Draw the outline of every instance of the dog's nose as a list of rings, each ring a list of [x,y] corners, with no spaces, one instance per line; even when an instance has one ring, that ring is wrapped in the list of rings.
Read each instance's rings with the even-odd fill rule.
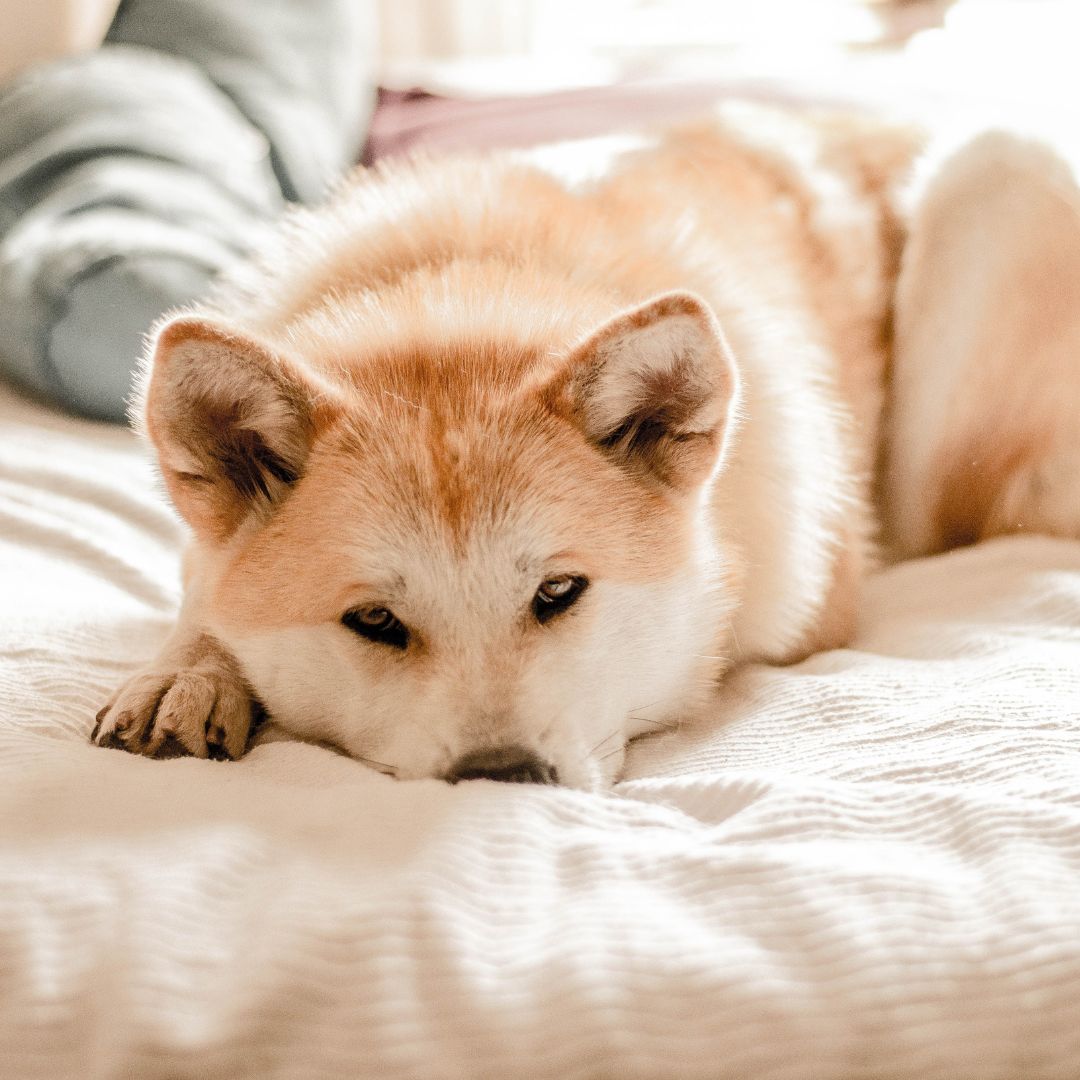
[[[558,780],[556,768],[526,749],[518,746],[505,747],[475,751],[465,755],[456,762],[446,775],[446,780],[453,784],[464,780],[487,779],[501,782],[516,783],[557,784]]]

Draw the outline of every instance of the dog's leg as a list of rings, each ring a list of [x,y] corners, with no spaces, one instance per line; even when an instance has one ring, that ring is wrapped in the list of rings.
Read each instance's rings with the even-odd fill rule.
[[[200,757],[240,757],[244,752],[252,724],[254,704],[252,694],[234,657],[214,638],[201,629],[197,615],[197,592],[188,574],[185,604],[174,630],[154,660],[127,680],[99,713],[90,739],[98,744],[150,756],[176,756],[184,753]]]
[[[150,665],[133,675],[99,713],[91,739],[99,745],[115,747],[150,756],[175,756],[186,753],[199,757],[240,757],[244,752],[251,726],[253,705],[251,694],[232,656],[213,638],[205,634],[190,635],[180,628]]]
[[[895,355],[884,471],[886,539],[904,556],[927,554],[1003,533],[1027,531],[1080,537],[1080,189],[1075,168],[1045,145],[999,133],[981,136],[951,156],[931,180],[914,212],[897,290]]]

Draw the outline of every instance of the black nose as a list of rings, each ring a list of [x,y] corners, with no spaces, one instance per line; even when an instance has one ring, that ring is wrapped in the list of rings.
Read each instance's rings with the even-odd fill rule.
[[[446,775],[447,782],[454,783],[465,780],[486,779],[502,782],[517,783],[556,784],[558,780],[556,768],[524,748],[516,746],[473,751],[459,759]]]

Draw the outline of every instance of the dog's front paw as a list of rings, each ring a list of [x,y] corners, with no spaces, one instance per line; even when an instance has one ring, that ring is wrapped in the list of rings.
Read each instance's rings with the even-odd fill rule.
[[[189,754],[197,757],[238,758],[243,754],[252,724],[253,706],[250,692],[232,658],[217,647],[207,648],[187,666],[156,665],[133,676],[99,713],[90,739],[98,745],[123,749],[148,756],[171,757]]]

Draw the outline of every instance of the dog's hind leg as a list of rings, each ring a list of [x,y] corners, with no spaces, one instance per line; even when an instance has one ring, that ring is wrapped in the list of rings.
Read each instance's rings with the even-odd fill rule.
[[[1075,167],[1043,144],[1000,133],[984,134],[953,154],[933,176],[914,210],[897,288],[894,359],[884,457],[883,485],[886,543],[902,556],[927,554],[1003,533],[1031,532],[1080,537],[1080,188]]]

